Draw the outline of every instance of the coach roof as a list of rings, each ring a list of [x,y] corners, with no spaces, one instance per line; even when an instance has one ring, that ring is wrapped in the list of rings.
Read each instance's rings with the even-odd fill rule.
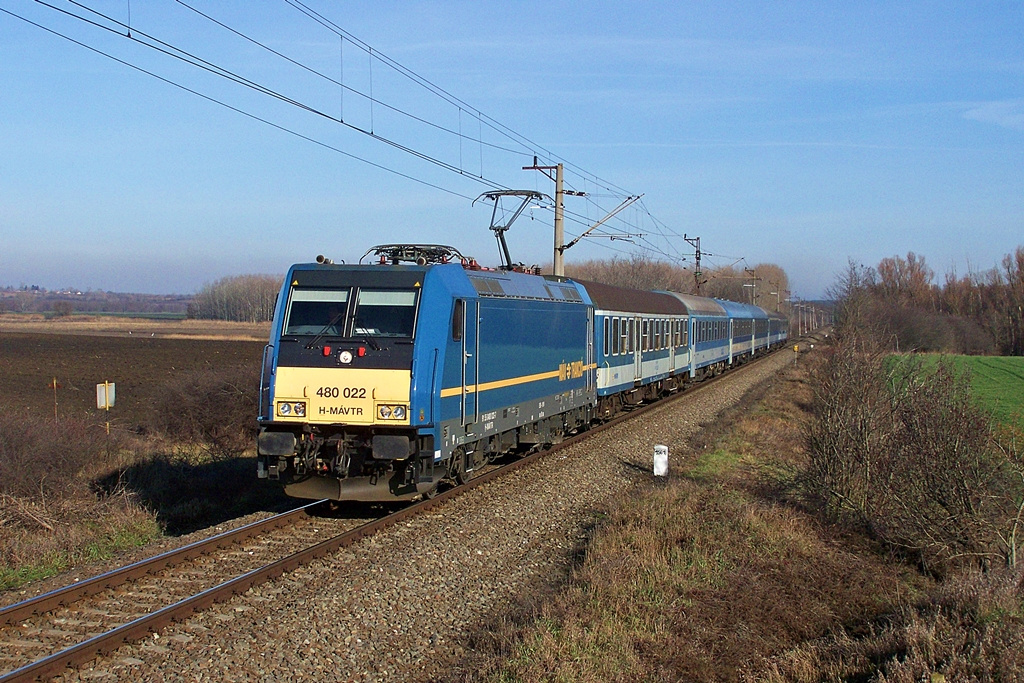
[[[671,315],[686,315],[688,310],[681,300],[667,293],[638,290],[619,287],[588,281],[577,281],[585,288],[597,309],[611,311]]]

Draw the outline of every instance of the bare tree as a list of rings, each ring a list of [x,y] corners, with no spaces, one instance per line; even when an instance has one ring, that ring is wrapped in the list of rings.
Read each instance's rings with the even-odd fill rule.
[[[198,292],[189,306],[188,317],[203,319],[217,319],[244,322],[260,322],[272,320],[277,296],[280,290],[282,278],[278,276],[260,275],[241,275],[223,278],[211,284],[207,284]]]

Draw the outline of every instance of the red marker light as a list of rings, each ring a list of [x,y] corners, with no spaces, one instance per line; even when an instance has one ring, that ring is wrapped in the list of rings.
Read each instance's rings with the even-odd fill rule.
[[[357,351],[358,358],[359,357],[364,357],[366,354],[366,348],[364,347],[359,347]]]
[[[323,349],[323,356],[327,357],[331,355],[332,350],[330,346],[324,346]]]

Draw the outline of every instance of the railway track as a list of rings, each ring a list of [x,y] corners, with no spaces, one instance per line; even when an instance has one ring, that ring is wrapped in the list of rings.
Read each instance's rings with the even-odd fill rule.
[[[0,608],[0,641],[6,646],[0,653],[0,681],[32,680],[57,675],[70,666],[78,665],[123,643],[141,638],[171,622],[222,597],[216,577],[230,573],[242,578],[290,553],[295,545],[309,546],[338,526],[349,528],[364,521],[309,516],[324,504],[322,500],[244,526],[14,604]]]
[[[0,683],[52,677],[127,643],[140,640],[170,624],[295,569],[442,504],[448,500],[600,432],[680,398],[713,389],[715,382],[703,382],[655,403],[640,406],[608,422],[568,438],[550,448],[478,474],[466,484],[383,517],[363,523],[313,518],[309,513],[324,502],[314,503],[7,607],[0,609],[0,641],[8,645],[0,658]],[[732,370],[728,375],[736,377],[755,365],[756,361]],[[215,577],[234,576],[217,584]],[[161,602],[154,595],[166,596]]]

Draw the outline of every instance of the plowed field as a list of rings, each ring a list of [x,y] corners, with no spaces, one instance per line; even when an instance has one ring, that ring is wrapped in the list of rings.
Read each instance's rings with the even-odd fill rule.
[[[182,372],[242,365],[259,367],[265,342],[198,339],[173,339],[133,336],[93,336],[77,334],[43,334],[0,331],[0,410],[25,410],[53,418],[55,395],[52,380],[57,380],[56,399],[58,417],[73,416],[89,420],[108,421],[128,428],[143,423],[155,393],[162,384]],[[116,383],[116,405],[106,414],[96,408],[96,385],[105,381]]]

